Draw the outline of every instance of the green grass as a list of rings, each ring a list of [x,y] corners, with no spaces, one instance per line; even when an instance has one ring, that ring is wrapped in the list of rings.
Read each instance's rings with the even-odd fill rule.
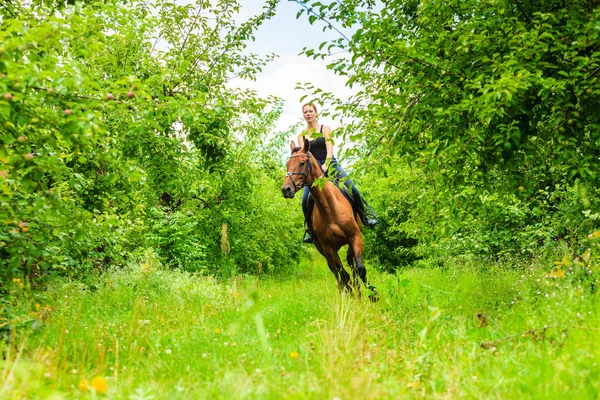
[[[285,279],[241,277],[225,281],[165,270],[151,257],[123,270],[110,271],[91,283],[60,282],[49,289],[38,306],[23,292],[21,304],[29,304],[35,318],[42,321],[38,328],[20,332],[9,344],[3,344],[4,360],[0,365],[0,398],[13,399],[37,398],[189,399],[193,398],[254,399],[477,398],[590,398],[600,397],[600,368],[598,295],[566,278],[548,278],[545,265],[484,265],[473,262],[456,263],[447,269],[408,269],[397,275],[385,275],[369,270],[370,277],[383,296],[379,303],[338,294],[333,276],[317,255],[314,261],[301,266],[300,271]],[[79,388],[80,382],[102,376],[109,385],[106,394]]]

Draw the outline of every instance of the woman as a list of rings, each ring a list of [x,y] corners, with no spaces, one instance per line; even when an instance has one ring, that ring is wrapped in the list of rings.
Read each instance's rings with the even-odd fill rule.
[[[337,161],[333,154],[333,145],[331,137],[331,130],[329,126],[318,124],[317,107],[313,104],[307,103],[302,106],[303,116],[307,124],[306,128],[298,135],[298,143],[301,148],[304,144],[304,140],[310,140],[310,151],[321,166],[326,177],[330,177],[339,180],[344,179],[347,175]],[[372,229],[378,223],[377,219],[370,218],[365,211],[365,204],[359,192],[350,179],[345,179],[344,183],[346,187],[352,194],[356,209],[364,225]],[[305,186],[302,199],[302,206],[305,218],[306,232],[303,242],[307,243],[314,243],[314,238],[311,225],[313,204],[309,188]]]

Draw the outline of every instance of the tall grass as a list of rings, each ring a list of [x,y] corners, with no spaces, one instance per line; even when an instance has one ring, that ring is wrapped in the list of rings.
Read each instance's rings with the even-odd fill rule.
[[[41,301],[22,291],[20,304],[29,304],[39,327],[15,332],[2,347],[4,359],[0,367],[0,398],[86,398],[103,397],[119,399],[262,398],[269,399],[292,398],[324,399],[381,398],[598,398],[600,391],[600,367],[598,294],[568,277],[551,277],[545,264],[481,264],[473,260],[453,263],[451,268],[408,269],[396,275],[384,275],[369,271],[371,281],[376,284],[383,297],[378,304],[338,293],[333,277],[318,256],[286,280],[243,276],[224,281],[163,269],[155,256],[149,255],[125,269],[112,271],[85,284],[61,281],[48,290]]]

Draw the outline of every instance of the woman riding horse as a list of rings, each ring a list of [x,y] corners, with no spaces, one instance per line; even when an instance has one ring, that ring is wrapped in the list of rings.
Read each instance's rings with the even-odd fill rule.
[[[362,258],[363,246],[362,238],[356,214],[348,200],[339,188],[330,180],[324,180],[324,185],[314,184],[320,179],[324,177],[321,166],[310,151],[310,142],[305,139],[303,147],[297,147],[293,141],[290,145],[291,154],[287,164],[287,173],[281,190],[284,198],[293,198],[298,191],[303,188],[310,188],[311,195],[314,199],[314,209],[311,221],[315,239],[314,244],[318,251],[326,258],[328,266],[336,278],[337,283],[340,291],[348,291],[360,296],[360,281],[373,292],[369,296],[372,301],[378,300],[378,293],[374,286],[370,285],[367,280],[367,272]],[[342,264],[338,252],[344,245],[348,245],[347,261],[353,273],[352,281]]]
[[[329,126],[318,124],[317,107],[311,103],[307,103],[302,106],[303,116],[307,124],[306,128],[298,135],[299,146],[304,148],[304,140],[310,141],[310,151],[317,161],[323,170],[325,177],[330,177],[340,181],[348,176],[333,155],[333,146],[331,136],[331,130]],[[372,229],[377,223],[377,219],[373,219],[366,213],[365,204],[360,193],[350,179],[345,179],[344,183],[347,189],[352,193],[352,197],[357,211],[363,224]],[[303,239],[304,243],[314,243],[314,237],[311,218],[314,205],[311,197],[309,188],[305,185],[302,200],[302,207],[305,218],[306,233]],[[317,130],[321,135],[316,135]]]

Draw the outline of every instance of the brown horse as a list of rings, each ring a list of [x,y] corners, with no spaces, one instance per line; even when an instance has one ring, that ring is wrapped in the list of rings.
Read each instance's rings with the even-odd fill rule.
[[[368,284],[366,270],[362,257],[363,247],[358,214],[355,213],[351,204],[331,180],[326,180],[323,186],[319,183],[313,186],[317,179],[323,177],[321,166],[311,154],[309,140],[304,140],[304,148],[297,147],[293,141],[290,143],[291,155],[287,163],[287,172],[282,189],[283,197],[288,198],[293,198],[297,192],[307,185],[314,200],[314,209],[312,215],[312,226],[315,237],[315,247],[326,258],[328,266],[336,278],[339,290],[353,292],[360,296],[360,278],[366,287],[374,293],[369,296],[372,300],[378,300],[378,294],[374,286]],[[348,273],[344,268],[338,252],[343,245],[349,245],[347,253],[347,261],[353,273],[352,282]]]

